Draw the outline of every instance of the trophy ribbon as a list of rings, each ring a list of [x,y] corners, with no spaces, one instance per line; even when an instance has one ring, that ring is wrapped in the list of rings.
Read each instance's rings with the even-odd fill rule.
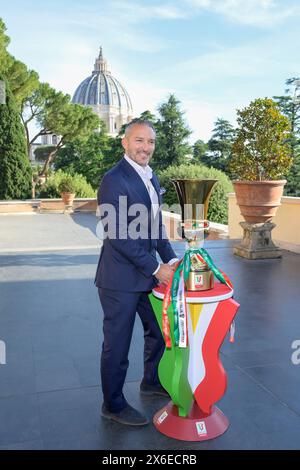
[[[177,301],[178,321],[178,325],[179,339],[178,344],[180,348],[186,348],[188,343],[187,334],[187,313],[185,295],[184,280],[183,273],[181,270],[180,278],[177,295]]]
[[[164,297],[162,317],[163,321],[163,333],[167,349],[171,347],[170,326],[167,314],[168,308],[172,300],[174,316],[174,335],[175,345],[184,348],[188,346],[187,323],[187,313],[185,295],[185,282],[187,279],[190,271],[191,263],[191,256],[195,254],[201,263],[205,262],[222,284],[226,284],[229,288],[233,289],[233,285],[228,276],[215,265],[207,251],[203,248],[190,248],[185,252],[184,256],[177,264],[176,270],[172,275],[167,286]],[[233,323],[230,330],[230,342],[234,342],[234,333],[235,327]]]

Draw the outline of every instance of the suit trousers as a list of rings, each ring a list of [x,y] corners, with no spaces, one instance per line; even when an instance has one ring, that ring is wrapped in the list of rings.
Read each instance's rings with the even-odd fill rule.
[[[150,385],[155,385],[159,384],[158,373],[158,365],[165,348],[165,344],[148,296],[149,292],[125,292],[101,288],[98,288],[98,291],[103,311],[103,327],[104,339],[102,347],[101,362],[101,376],[103,396],[105,405],[109,411],[117,413],[126,407],[127,402],[123,394],[123,388],[129,363],[128,356],[133,330],[136,313],[137,312],[141,319],[144,331],[144,373],[143,382]]]

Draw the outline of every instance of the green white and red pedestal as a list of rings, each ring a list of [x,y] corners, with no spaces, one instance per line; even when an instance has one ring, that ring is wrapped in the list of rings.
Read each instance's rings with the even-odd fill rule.
[[[167,312],[170,325],[171,347],[166,348],[159,365],[159,378],[162,385],[170,394],[172,401],[156,413],[153,420],[155,427],[163,434],[176,439],[190,441],[201,441],[214,438],[224,433],[229,425],[229,421],[219,408],[214,405],[224,395],[227,385],[227,379],[225,371],[219,358],[219,350],[230,328],[239,307],[239,304],[232,299],[233,290],[226,285],[216,281],[213,289],[202,291],[186,291],[188,337],[188,345],[185,349],[176,345],[174,337],[174,319],[172,303],[169,307]],[[160,285],[152,291],[149,297],[158,322],[162,331],[162,305],[165,289],[164,285]]]

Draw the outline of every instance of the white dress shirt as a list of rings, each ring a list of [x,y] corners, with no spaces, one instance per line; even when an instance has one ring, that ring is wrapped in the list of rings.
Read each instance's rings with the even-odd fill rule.
[[[134,168],[141,178],[144,183],[151,199],[152,209],[155,217],[159,207],[159,202],[157,194],[155,190],[151,181],[153,173],[153,172],[150,166],[148,165],[145,167],[141,166],[131,159],[125,154],[124,157],[127,162]]]
[[[130,158],[125,154],[124,159],[134,168],[141,178],[144,183],[149,194],[151,200],[151,204],[154,217],[155,217],[159,209],[159,201],[158,196],[154,187],[151,181],[153,173],[153,171],[149,165],[145,167],[138,164]],[[170,265],[179,260],[177,258],[172,258],[168,263]],[[158,263],[158,267],[153,273],[154,276],[158,271],[160,267],[161,263]]]

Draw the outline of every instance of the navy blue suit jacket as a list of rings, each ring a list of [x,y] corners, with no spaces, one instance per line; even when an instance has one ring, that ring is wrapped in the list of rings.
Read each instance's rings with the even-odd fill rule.
[[[156,252],[158,252],[163,262],[166,263],[177,256],[165,235],[161,212],[157,216],[158,233],[155,237],[151,237],[151,225],[153,221],[151,209],[151,200],[144,183],[139,175],[131,165],[123,158],[120,162],[103,176],[98,193],[98,205],[109,204],[114,206],[116,213],[116,238],[108,237],[104,239],[96,274],[95,283],[97,287],[130,292],[150,291],[158,282],[152,274],[157,268]],[[119,196],[127,196],[128,209],[132,204],[143,204],[146,209],[145,226],[148,231],[147,239],[132,239],[129,234],[125,239],[120,236],[119,229],[127,230],[130,223],[136,218],[138,214],[132,215],[122,213],[123,223],[119,224]],[[160,205],[162,203],[159,183],[155,174],[153,172],[152,183],[157,193]],[[101,217],[103,221],[107,214],[102,214]]]

